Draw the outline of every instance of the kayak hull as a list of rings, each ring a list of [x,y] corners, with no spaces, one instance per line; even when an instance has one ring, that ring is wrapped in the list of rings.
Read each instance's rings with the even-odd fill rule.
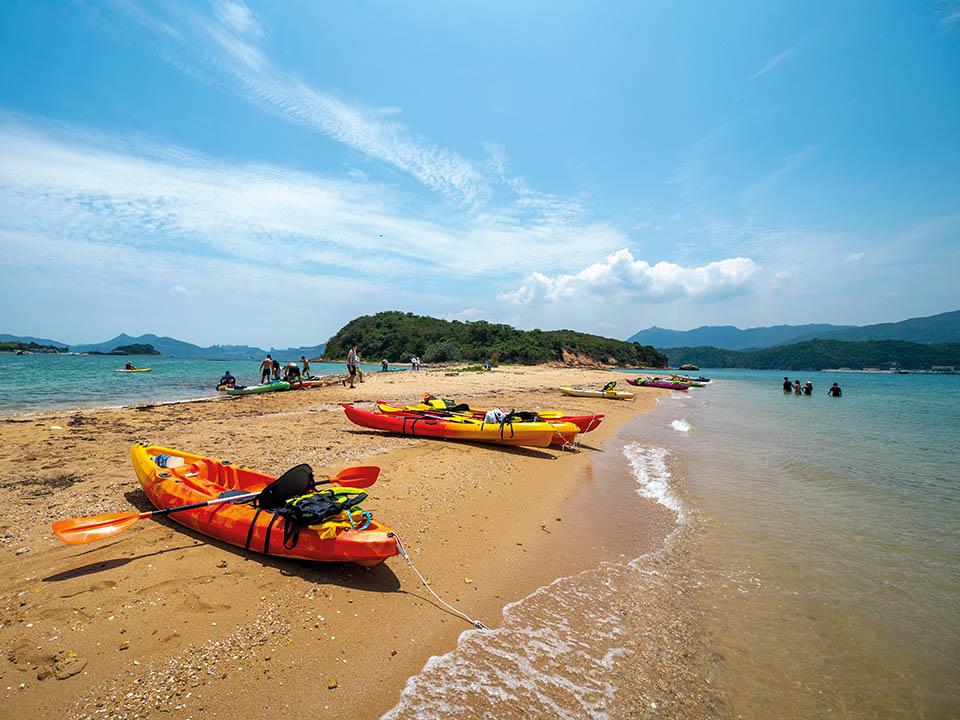
[[[545,411],[537,413],[543,421],[547,422],[554,426],[556,432],[551,444],[556,445],[563,445],[574,442],[577,434],[589,432],[598,427],[604,415],[602,414],[579,416],[568,416],[559,411]],[[481,421],[485,416],[487,411],[478,409],[468,409],[456,412],[425,403],[401,408],[378,402],[378,409],[384,413],[408,411],[435,413],[440,416],[451,415],[455,417],[471,417]],[[576,426],[576,430],[561,426],[565,424],[571,424]]]
[[[135,373],[148,372],[152,371],[152,368],[148,368],[144,369],[115,369],[114,372],[121,373]]]
[[[421,413],[402,411],[391,413],[371,412],[346,404],[342,404],[348,419],[359,426],[415,436],[486,442],[504,445],[542,447],[547,447],[552,443],[555,430],[548,423],[530,423],[488,424],[469,419],[456,421],[438,416],[428,417]]]
[[[373,519],[364,530],[354,530],[348,524],[328,522],[317,526],[301,527],[299,537],[293,548],[285,548],[283,540],[285,519],[278,519],[269,527],[276,516],[263,510],[257,517],[257,509],[248,504],[222,503],[206,507],[169,514],[169,518],[206,536],[234,545],[272,556],[326,562],[353,562],[368,567],[377,565],[399,552],[395,539],[390,537],[391,529]],[[143,490],[156,508],[177,507],[215,499],[228,490],[257,492],[273,481],[273,477],[208,458],[176,450],[137,444],[131,450],[132,462]],[[177,467],[158,467],[153,458],[160,454],[183,459],[183,464]]]
[[[634,393],[623,391],[609,391],[586,389],[579,389],[567,387],[560,387],[559,390],[564,394],[569,396],[593,398],[616,399],[622,400],[625,399],[632,399],[635,397]]]
[[[690,386],[686,384],[662,381],[640,381],[628,378],[626,382],[631,385],[639,387],[650,387],[675,390],[686,391],[688,390]]]
[[[275,381],[270,383],[239,388],[227,388],[223,391],[229,395],[238,396],[290,390],[290,383],[283,381]]]

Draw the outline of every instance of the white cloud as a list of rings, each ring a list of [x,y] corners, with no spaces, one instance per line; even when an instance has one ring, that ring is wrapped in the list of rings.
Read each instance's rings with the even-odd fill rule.
[[[154,37],[145,44],[149,50],[169,64],[209,84],[225,87],[262,109],[296,124],[323,134],[368,156],[403,170],[431,189],[470,208],[481,207],[490,197],[488,182],[469,160],[410,131],[404,124],[388,119],[400,112],[397,107],[376,108],[348,102],[330,92],[312,86],[302,78],[279,67],[259,45],[267,33],[252,12],[241,2],[219,0],[213,4],[213,15],[198,11],[190,4],[170,3],[158,6],[156,14],[130,3],[118,3],[120,17],[149,32]],[[129,28],[121,27],[118,31],[125,37],[130,34]]]
[[[186,296],[195,296],[200,294],[199,291],[189,289],[181,285],[175,285],[170,289],[171,294]]]
[[[855,262],[860,260],[865,257],[865,252],[856,252],[847,255],[846,258],[847,261]]]
[[[458,320],[468,322],[485,319],[488,317],[488,312],[482,309],[471,307],[455,313],[448,313],[442,316],[442,319],[451,320]]]
[[[50,128],[34,117],[20,123],[0,114],[0,230],[65,238],[122,251],[134,247],[172,255],[187,263],[197,256],[223,258],[243,263],[267,263],[279,270],[297,272],[305,269],[323,276],[372,277],[401,286],[427,271],[441,271],[457,278],[503,277],[504,266],[517,274],[539,271],[558,271],[568,263],[587,263],[598,252],[610,252],[628,242],[623,233],[607,224],[560,220],[520,218],[509,212],[457,218],[446,224],[422,219],[422,204],[411,214],[411,199],[360,174],[338,179],[268,165],[227,163],[174,146],[160,146],[140,138],[115,137],[62,127]]]
[[[748,80],[752,81],[768,73],[781,63],[795,51],[799,45],[799,42],[791,48],[776,55],[772,58],[758,71],[749,77]]]
[[[539,303],[570,302],[582,301],[587,295],[628,300],[657,302],[681,298],[700,299],[725,296],[742,291],[749,279],[760,269],[752,259],[740,257],[716,261],[700,267],[684,267],[663,261],[652,266],[641,260],[635,260],[628,249],[622,249],[610,255],[603,261],[589,266],[575,274],[561,274],[555,277],[549,277],[539,272],[532,273],[517,290],[499,295],[498,299],[524,305]]]

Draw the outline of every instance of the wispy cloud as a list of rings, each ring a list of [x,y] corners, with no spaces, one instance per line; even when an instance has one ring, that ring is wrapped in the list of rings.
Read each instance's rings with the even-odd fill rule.
[[[623,246],[627,239],[616,229],[603,223],[518,220],[509,213],[457,219],[446,225],[411,216],[409,197],[360,175],[335,179],[263,164],[230,164],[178,147],[153,144],[140,138],[117,137],[61,127],[36,130],[43,123],[36,118],[22,121],[0,115],[0,229],[125,248],[160,249],[190,257],[218,257],[246,263],[266,263],[289,271],[308,269],[325,276],[355,277],[388,277],[400,285],[432,268],[459,278],[504,277],[504,267],[512,275],[584,261],[594,253]]]
[[[865,257],[866,253],[862,252],[854,252],[856,253],[851,253],[846,256],[846,260],[852,262],[856,262],[861,260]]]
[[[550,277],[538,272],[531,274],[516,291],[499,295],[498,299],[524,305],[539,303],[582,302],[588,297],[620,298],[626,301],[641,301],[660,302],[682,298],[701,299],[723,297],[743,291],[751,277],[761,268],[752,259],[740,257],[725,259],[697,267],[685,267],[671,263],[663,262],[651,265],[641,260],[635,260],[629,249],[622,249],[599,262],[589,266],[575,274],[566,274]]]
[[[262,109],[296,124],[321,133],[374,159],[387,163],[408,173],[429,188],[470,208],[480,207],[490,197],[490,189],[486,180],[469,160],[414,133],[401,123],[388,119],[397,114],[397,108],[375,108],[349,102],[317,87],[275,63],[261,44],[268,33],[254,15],[242,2],[219,0],[213,4],[212,13],[205,12],[190,4],[172,2],[161,6],[156,14],[132,3],[116,2],[121,33],[127,35],[130,23],[150,34],[143,45],[163,60],[205,82],[227,88]]]
[[[170,289],[171,294],[185,296],[187,297],[199,295],[199,291],[189,289],[181,285],[175,285]]]
[[[799,46],[799,42],[792,47],[774,56],[758,71],[749,77],[748,80],[752,81],[767,74],[789,57]]]

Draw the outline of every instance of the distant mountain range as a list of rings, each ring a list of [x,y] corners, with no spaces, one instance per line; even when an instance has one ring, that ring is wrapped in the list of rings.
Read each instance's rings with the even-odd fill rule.
[[[705,326],[687,331],[679,331],[660,328],[655,326],[635,334],[628,340],[660,348],[701,347],[707,346],[730,350],[759,349],[819,339],[859,342],[874,340],[897,340],[925,344],[951,342],[960,342],[960,310],[924,317],[914,318],[894,323],[886,323],[863,326],[842,326],[826,324],[786,325],[753,328],[742,330],[733,326]]]
[[[297,359],[302,355],[312,359],[323,354],[326,344],[279,349],[273,348],[266,350],[255,346],[239,345],[214,345],[207,348],[168,337],[145,334],[135,337],[122,333],[116,337],[101,343],[73,345],[54,340],[4,334],[0,334],[0,341],[25,342],[34,342],[43,345],[69,346],[72,352],[90,352],[95,351],[108,353],[118,346],[136,344],[150,344],[164,356],[215,359],[262,359],[267,352],[278,357]]]
[[[688,362],[702,368],[734,368],[798,370],[820,370],[830,368],[896,368],[914,370],[929,369],[935,366],[960,366],[960,343],[916,343],[894,340],[873,340],[856,342],[819,339],[761,349],[738,351],[713,347],[694,347],[666,348],[662,350],[674,367]]]

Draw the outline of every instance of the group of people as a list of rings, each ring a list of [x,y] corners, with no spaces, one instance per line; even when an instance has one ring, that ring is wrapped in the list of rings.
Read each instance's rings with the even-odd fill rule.
[[[421,362],[419,356],[415,356],[411,358],[411,369],[414,371],[419,371],[421,368]]]
[[[791,382],[788,377],[784,377],[783,384],[783,392],[786,394],[791,392],[796,395],[813,395],[813,385],[811,381],[808,381],[802,386],[799,380]],[[835,381],[827,391],[827,395],[833,397],[842,397],[842,392],[838,385]]]
[[[266,357],[260,364],[261,380],[261,384],[283,380],[290,382],[298,381],[304,378],[310,378],[309,363],[305,357],[301,355],[301,361],[303,366],[303,370],[300,369],[296,362],[289,362],[286,366],[282,366],[280,362],[275,359],[268,353]]]

